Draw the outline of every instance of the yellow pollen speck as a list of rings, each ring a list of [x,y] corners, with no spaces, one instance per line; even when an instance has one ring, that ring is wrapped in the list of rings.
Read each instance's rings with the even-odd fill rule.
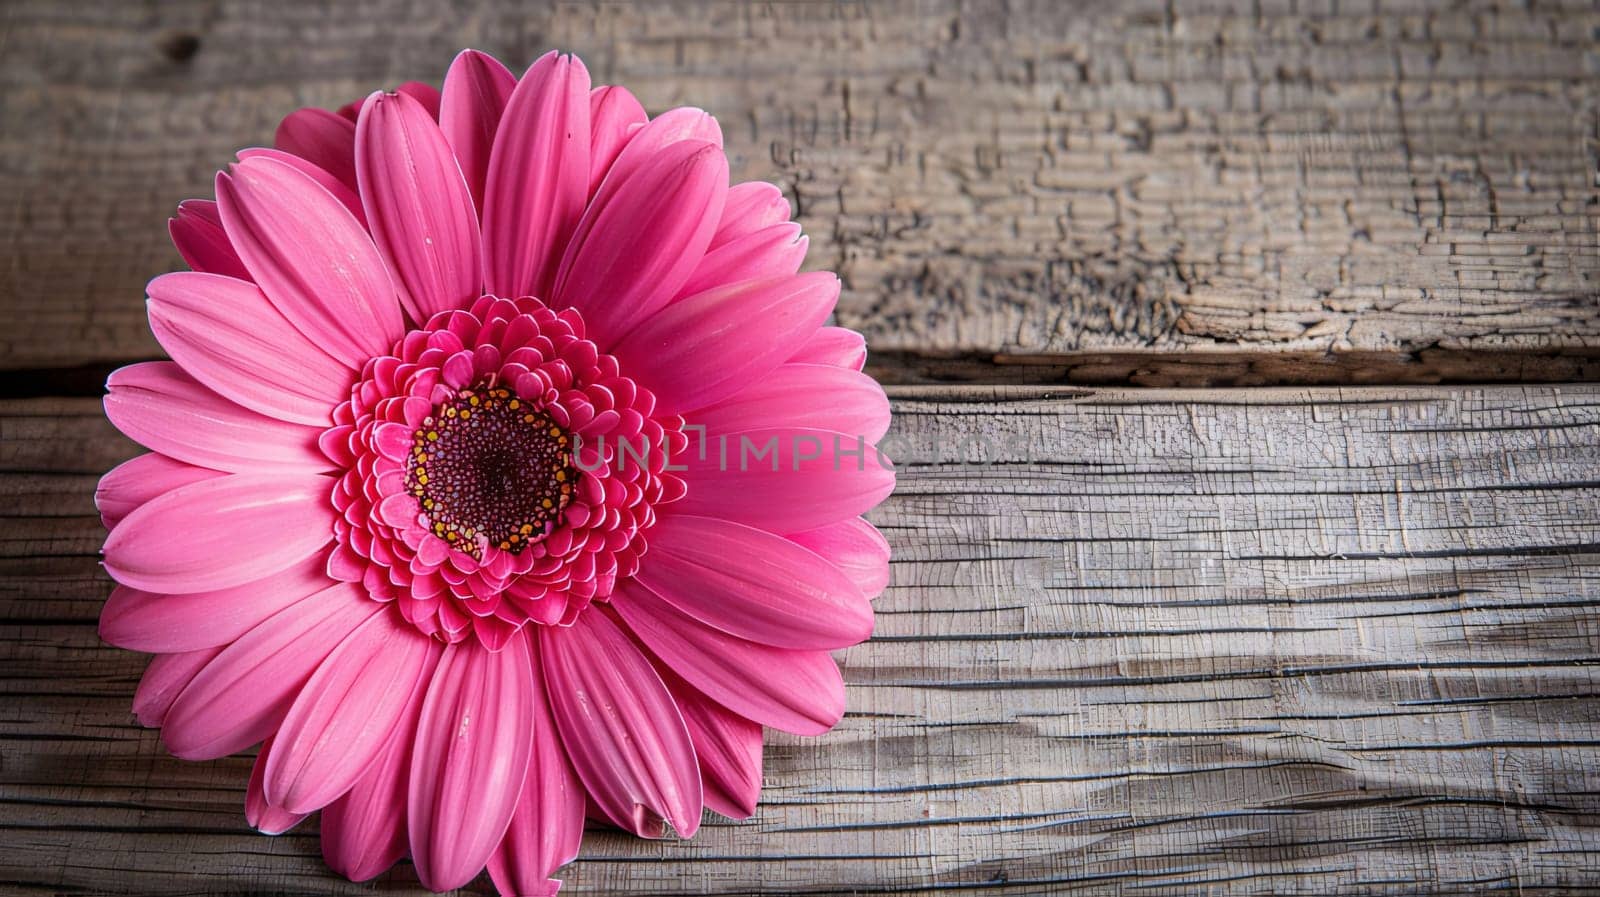
[[[564,482],[566,479],[566,474],[564,470],[558,468],[555,473],[554,478],[559,482]]]
[[[548,509],[554,506],[550,499],[543,499],[541,503],[544,508]]]
[[[522,419],[524,423],[533,423],[535,419],[535,415],[531,414],[525,414]]]
[[[507,541],[502,541],[498,547],[503,550],[506,550],[510,548],[510,543]]]
[[[552,426],[549,431],[550,435],[553,437],[560,437],[562,434],[560,428],[556,426]]]
[[[520,527],[520,532],[524,535],[531,534],[532,530],[531,524],[525,524]]]
[[[463,409],[460,414],[461,419],[470,419],[471,415],[471,411],[467,409]]]
[[[439,437],[438,431],[428,431],[427,436],[428,441],[437,441]]]
[[[480,400],[476,395],[469,397],[469,404],[473,406],[477,406],[480,404]],[[465,412],[465,409],[462,410]]]
[[[512,410],[516,410],[520,408],[520,402],[514,399],[509,402],[509,408]]]

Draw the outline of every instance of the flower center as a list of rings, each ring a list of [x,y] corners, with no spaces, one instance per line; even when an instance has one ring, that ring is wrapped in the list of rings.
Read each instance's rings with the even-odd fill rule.
[[[571,499],[576,475],[566,431],[505,388],[462,389],[453,401],[437,406],[416,431],[406,474],[406,487],[419,501],[430,530],[452,546],[482,561],[484,546],[493,545],[514,555],[546,537],[556,526]]]

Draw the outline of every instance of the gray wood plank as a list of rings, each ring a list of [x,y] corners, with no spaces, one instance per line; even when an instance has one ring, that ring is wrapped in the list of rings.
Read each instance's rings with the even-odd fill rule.
[[[993,359],[1013,381],[1182,385],[1600,379],[1600,193],[1596,186],[1600,99],[1594,43],[1600,10],[1586,0],[1360,3],[1268,1],[1250,4],[1104,0],[1082,3],[907,0],[879,3],[547,3],[471,0],[437,11],[399,0],[342,3],[187,0],[158,4],[17,2],[0,19],[0,240],[16,261],[0,270],[0,296],[14,324],[0,338],[0,367],[56,371],[156,355],[142,317],[142,284],[178,264],[162,225],[180,198],[210,195],[212,173],[240,147],[269,141],[279,117],[301,104],[332,106],[406,79],[437,80],[459,47],[481,46],[520,66],[551,46],[581,52],[598,80],[629,85],[652,110],[693,102],[722,118],[736,177],[773,180],[787,191],[813,242],[812,266],[837,270],[846,282],[839,320],[868,334],[880,374],[904,380],[994,377]]]
[[[842,653],[852,710],[838,730],[817,740],[770,737],[763,808],[744,824],[713,818],[690,843],[651,843],[595,830],[566,876],[570,892],[659,894],[1444,893],[1514,888],[1526,894],[1583,893],[1600,881],[1600,453],[1600,386],[1311,390],[1175,391],[901,387],[893,391],[902,470],[897,493],[873,515],[897,551],[874,640]],[[101,533],[88,499],[96,474],[131,451],[86,400],[0,403],[0,667],[0,892],[20,894],[370,894],[325,872],[311,822],[277,840],[247,832],[241,810],[248,758],[190,765],[163,756],[154,733],[136,728],[127,708],[142,660],[98,643],[93,622],[108,583],[94,561]],[[379,893],[419,893],[405,867],[380,882]],[[981,441],[1004,452],[994,464],[961,466]]]

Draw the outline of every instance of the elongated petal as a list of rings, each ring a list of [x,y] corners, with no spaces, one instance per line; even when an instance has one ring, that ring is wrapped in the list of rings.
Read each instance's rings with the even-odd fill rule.
[[[540,654],[552,711],[572,763],[596,805],[611,821],[642,837],[662,837],[666,821],[683,837],[690,837],[699,826],[702,805],[701,784],[691,741],[674,702],[650,664],[619,627],[604,614],[593,610],[580,616],[570,628],[539,627]]]
[[[762,785],[763,734],[761,725],[736,714],[706,697],[663,666],[659,671],[681,712],[695,748],[702,775],[706,806],[716,812],[734,819],[745,819],[754,813]]]
[[[330,498],[332,480],[325,477],[231,475],[198,481],[158,496],[131,512],[110,534],[104,546],[105,567],[118,582],[151,592],[182,594],[222,589],[262,579],[305,559],[332,540],[334,513]]]
[[[619,86],[601,86],[592,90],[590,95],[591,113],[591,163],[589,183],[589,194],[593,195],[608,172],[616,158],[633,134],[649,120],[646,112],[631,92]]]
[[[859,515],[880,503],[894,488],[894,473],[890,463],[859,435],[800,428],[786,428],[718,434],[710,439],[705,460],[692,450],[681,462],[688,469],[679,475],[688,487],[688,496],[673,505],[674,512],[727,519],[777,533],[802,531]],[[770,448],[765,457],[757,461],[753,455]]]
[[[819,329],[787,360],[791,363],[805,363],[833,365],[859,371],[864,367],[867,354],[865,341],[861,334],[847,328],[828,326]]]
[[[147,362],[118,369],[108,380],[108,393],[103,402],[107,416],[120,431],[143,445],[181,461],[228,472],[258,472],[314,473],[330,466],[327,459],[316,446],[321,430],[268,417],[235,404],[193,380],[174,362]]]
[[[366,214],[360,197],[354,188],[312,162],[300,156],[279,150],[264,148],[247,148],[239,151],[236,156],[242,161],[251,158],[268,158],[282,163],[305,175],[329,192],[363,227],[367,226]]]
[[[291,812],[312,813],[348,791],[377,758],[419,683],[431,642],[394,612],[373,616],[332,652],[300,693],[278,730],[276,751],[266,770],[265,792],[271,802]]]
[[[531,660],[526,636],[518,633],[498,652],[491,652],[472,639],[447,646],[436,671],[422,710],[412,765],[408,804],[411,852],[422,884],[437,892],[465,885],[480,872],[504,835],[521,794],[535,731]]]
[[[216,187],[225,228],[252,276],[272,302],[299,331],[334,357],[356,369],[374,356],[388,352],[403,331],[403,318],[397,297],[375,246],[355,218],[331,194],[306,175],[277,160],[253,156],[233,166],[233,176],[219,174]]]
[[[263,742],[253,765],[246,793],[245,812],[247,823],[264,834],[277,835],[288,831],[304,819],[306,814],[294,813],[273,805],[267,800],[263,788],[266,769],[274,752],[274,739],[270,737]]]
[[[779,647],[825,651],[853,645],[870,637],[873,624],[872,606],[845,574],[815,553],[783,537],[729,521],[671,514],[664,516],[650,534],[650,559],[636,575],[639,582],[680,610],[706,624],[742,638]]]
[[[551,873],[577,856],[583,832],[586,798],[582,785],[570,763],[554,721],[537,659],[533,675],[535,722],[529,769],[520,800],[504,838],[487,864],[492,879],[503,894],[553,894],[559,883],[550,881]]]
[[[352,121],[327,110],[309,107],[296,110],[284,118],[277,129],[274,142],[276,148],[299,156],[331,174],[353,191],[357,186],[354,159],[355,129]]]
[[[179,595],[163,595],[121,586],[116,586],[101,613],[98,632],[104,641],[131,650],[155,653],[179,653],[229,644],[272,615],[331,584],[320,557],[313,557],[266,579],[216,591]]]
[[[750,280],[792,276],[797,273],[806,255],[808,240],[800,235],[800,225],[793,223],[780,223],[744,236],[706,253],[678,292],[678,297],[687,297],[711,289]]]
[[[665,305],[678,291],[704,253],[726,192],[727,160],[719,146],[685,140],[668,147],[614,190],[603,189],[580,222],[562,263],[553,295],[556,307],[573,306],[583,314],[588,334],[597,340],[612,341]]]
[[[484,207],[484,191],[492,148],[505,105],[517,83],[517,78],[493,57],[475,50],[464,50],[455,58],[445,78],[440,107],[439,122],[458,162],[476,209],[481,214]]]
[[[706,426],[708,434],[742,430],[796,427],[833,430],[874,444],[886,433],[890,420],[890,406],[882,387],[872,378],[851,369],[828,365],[786,363],[720,402],[689,414],[689,423]]]
[[[141,725],[153,728],[161,726],[172,704],[198,673],[222,651],[222,646],[174,654],[163,654],[152,658],[139,683],[132,702],[132,711]]]
[[[844,684],[835,663],[827,652],[784,649],[761,645],[731,636],[695,620],[632,581],[619,584],[610,602],[634,634],[669,668],[711,699],[738,714],[766,726],[801,735],[818,735],[833,727],[842,716],[845,704]]]
[[[409,81],[399,85],[395,92],[404,95],[418,103],[429,117],[437,123],[440,114],[442,97],[440,90],[427,83],[419,81]]]
[[[723,214],[711,243],[713,250],[763,229],[788,221],[790,217],[790,208],[779,187],[766,182],[752,181],[740,183],[730,187]]]
[[[417,682],[377,759],[348,792],[327,806],[321,814],[321,842],[325,860],[333,870],[356,882],[371,879],[398,861],[407,851],[407,798],[413,745],[425,697],[444,646],[430,639]]]
[[[357,170],[373,239],[385,257],[401,299],[414,321],[424,322],[437,312],[466,307],[481,294],[480,249],[477,216],[468,188],[444,135],[424,106],[404,94],[376,94],[364,105],[357,127]]]
[[[317,347],[289,322],[255,285],[240,280],[214,275],[179,272],[156,277],[147,287],[150,323],[157,340],[188,373],[218,393],[249,409],[285,421],[327,428],[333,407],[348,398],[355,371]]]
[[[220,472],[187,464],[153,452],[138,456],[115,467],[101,478],[95,493],[95,503],[106,529],[114,528],[132,511],[154,498],[189,484],[222,476]]]
[[[824,557],[853,579],[863,595],[869,599],[877,597],[888,585],[890,574],[889,567],[890,549],[887,541],[877,529],[860,517],[844,520],[818,528],[789,535],[790,539]]]
[[[642,167],[650,164],[670,145],[683,141],[710,143],[720,148],[723,144],[723,137],[720,127],[713,116],[701,109],[692,107],[678,107],[661,114],[634,132],[611,165],[596,194],[609,192],[628,180]]]
[[[185,261],[194,271],[211,273],[248,280],[250,276],[226,236],[215,201],[206,200],[185,200],[179,204],[177,215],[169,220],[169,233],[176,248]]]
[[[558,264],[586,203],[590,159],[589,74],[578,59],[550,52],[532,65],[510,96],[491,152],[485,190],[483,221],[486,290],[502,297],[548,297]]]
[[[727,398],[755,379],[768,373],[801,346],[831,311],[838,294],[838,279],[830,273],[818,272],[793,277],[743,283],[708,291],[672,304],[645,321],[610,350],[631,374],[656,394],[658,413],[687,413]]]
[[[193,679],[171,708],[163,724],[162,736],[170,752],[183,759],[213,759],[237,752],[273,733],[308,679],[343,639],[374,614],[393,610],[369,598],[359,587],[341,582],[283,609],[227,647]]]

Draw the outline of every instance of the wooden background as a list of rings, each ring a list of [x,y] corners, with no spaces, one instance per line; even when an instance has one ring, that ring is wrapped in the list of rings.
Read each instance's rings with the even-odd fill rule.
[[[742,824],[712,816],[693,842],[645,842],[596,829],[566,876],[571,894],[1037,894],[1600,892],[1600,385],[1600,302],[1600,8],[1589,2],[1111,2],[668,3],[180,2],[9,2],[0,7],[0,720],[0,894],[420,894],[409,866],[363,886],[332,877],[318,857],[314,819],[276,840],[249,832],[241,816],[248,757],[195,765],[167,758],[127,710],[143,659],[99,643],[94,621],[107,590],[90,494],[99,474],[135,450],[102,420],[95,397],[112,367],[159,354],[143,322],[142,283],[177,265],[163,220],[240,147],[268,141],[280,115],[414,78],[436,81],[456,49],[476,45],[520,66],[551,46],[579,51],[599,80],[627,84],[653,110],[692,101],[721,118],[737,175],[783,185],[813,241],[812,267],[837,269],[847,284],[839,321],[865,331],[896,405],[901,487],[874,515],[897,552],[875,639],[843,654],[852,712],[822,739],[770,738],[763,808]]]

